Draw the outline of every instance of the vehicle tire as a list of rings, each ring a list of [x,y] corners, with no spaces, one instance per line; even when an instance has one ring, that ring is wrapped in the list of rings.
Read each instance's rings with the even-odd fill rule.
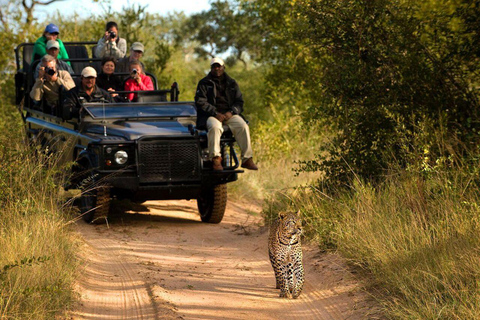
[[[201,217],[202,222],[211,223],[220,223],[222,220],[225,212],[227,200],[227,184],[221,184],[207,188],[197,200],[198,209]]]
[[[85,222],[98,224],[105,223],[107,220],[108,214],[110,210],[110,205],[111,201],[110,196],[110,188],[107,186],[99,185],[92,183],[80,188],[82,192],[80,199],[80,212],[82,217]]]

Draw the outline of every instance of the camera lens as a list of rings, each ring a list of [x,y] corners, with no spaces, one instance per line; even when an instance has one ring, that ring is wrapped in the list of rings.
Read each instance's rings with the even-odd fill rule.
[[[55,70],[51,68],[45,68],[46,73],[51,76],[55,75]]]
[[[116,33],[112,31],[110,31],[110,33],[109,33],[111,38],[115,38],[116,37]]]
[[[137,74],[138,70],[137,72],[137,69],[133,69],[132,72],[133,74]]]

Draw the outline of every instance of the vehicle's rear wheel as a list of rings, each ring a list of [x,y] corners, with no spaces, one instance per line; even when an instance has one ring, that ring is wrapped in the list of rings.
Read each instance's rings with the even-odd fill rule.
[[[197,200],[198,208],[201,218],[202,222],[211,223],[220,223],[222,220],[225,212],[227,200],[227,184],[221,184],[219,185],[213,186],[205,189]]]
[[[93,178],[89,176],[80,187],[81,191],[80,202],[80,209],[81,215],[84,221],[88,223],[94,223],[98,224],[105,223],[107,219],[110,208],[110,204],[111,200],[110,195],[110,189],[108,186],[102,185],[95,183]],[[91,182],[86,184],[85,181]]]

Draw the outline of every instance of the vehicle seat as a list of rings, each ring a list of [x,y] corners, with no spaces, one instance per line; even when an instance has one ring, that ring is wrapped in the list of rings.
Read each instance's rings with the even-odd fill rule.
[[[88,52],[85,46],[81,45],[65,45],[65,48],[69,56],[69,58],[74,59],[89,59]]]
[[[28,72],[31,70],[29,69],[32,61],[34,45],[33,44],[31,45],[25,45],[23,48],[23,70],[24,72]]]
[[[137,93],[137,102],[160,102],[167,101],[167,93],[170,93],[170,91],[159,90],[156,90],[152,91],[142,91]]]

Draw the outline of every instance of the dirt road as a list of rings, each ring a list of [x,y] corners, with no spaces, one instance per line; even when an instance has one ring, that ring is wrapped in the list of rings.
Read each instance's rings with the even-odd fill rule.
[[[148,202],[132,211],[109,219],[109,225],[91,226],[80,221],[76,227],[86,244],[81,254],[88,261],[76,287],[82,299],[72,314],[72,319],[373,319],[373,304],[365,293],[359,289],[353,277],[346,269],[343,262],[335,255],[318,253],[314,248],[304,248],[304,263],[306,270],[306,284],[300,297],[295,300],[278,298],[279,290],[275,289],[275,280],[267,255],[267,231],[259,226],[261,219],[259,215],[253,216],[246,211],[259,212],[258,208],[229,203],[225,217],[220,225],[201,224],[194,201],[165,201],[160,202]]]

